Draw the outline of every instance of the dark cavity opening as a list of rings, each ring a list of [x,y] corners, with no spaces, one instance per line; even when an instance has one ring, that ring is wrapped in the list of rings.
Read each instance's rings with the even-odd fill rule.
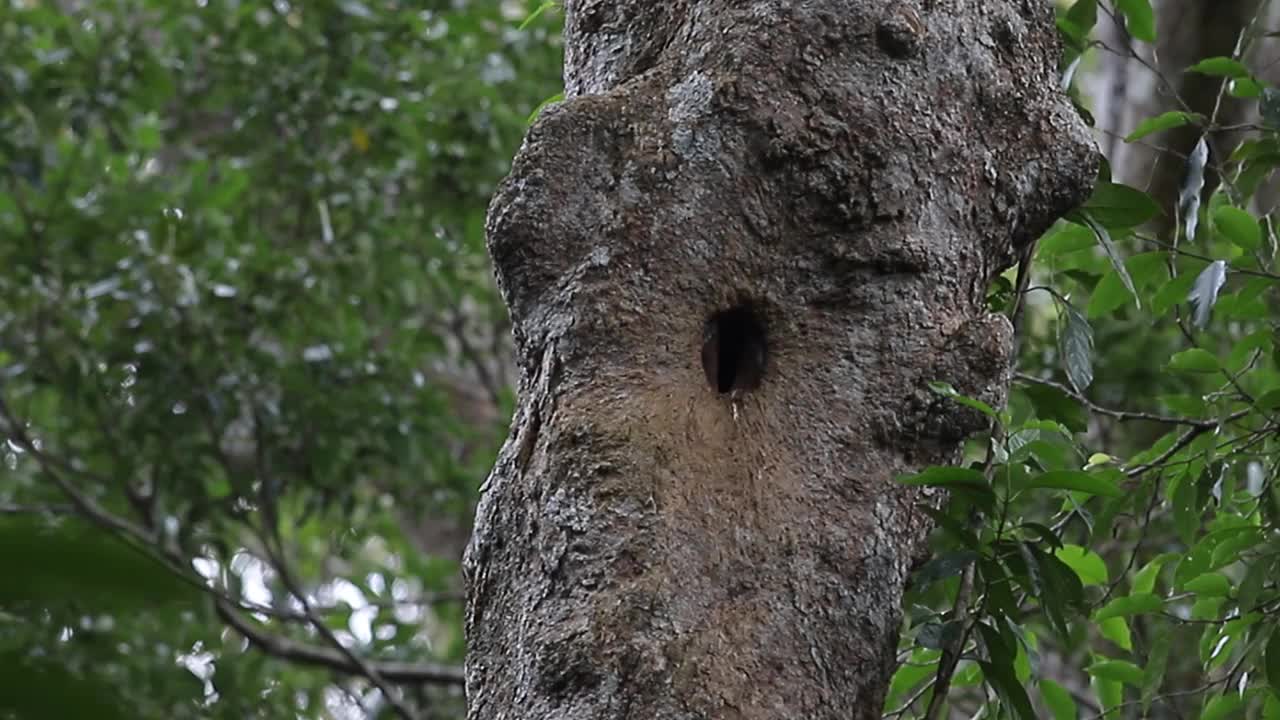
[[[701,356],[703,368],[709,385],[719,393],[724,394],[736,390],[745,391],[753,389],[759,385],[764,372],[767,355],[767,348],[764,327],[750,305],[741,305],[730,309],[716,313],[707,321],[704,331]]]

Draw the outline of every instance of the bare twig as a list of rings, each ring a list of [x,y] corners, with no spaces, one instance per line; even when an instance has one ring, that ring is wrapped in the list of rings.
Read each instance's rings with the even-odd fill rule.
[[[1180,436],[1171,447],[1150,461],[1126,470],[1126,475],[1131,478],[1137,477],[1153,468],[1157,467],[1190,444],[1202,434],[1221,425],[1241,418],[1252,412],[1252,407],[1237,411],[1218,421],[1206,426],[1193,426]]]
[[[1153,413],[1115,410],[1099,406],[1080,393],[1059,382],[1040,378],[1018,371],[1013,377],[1025,382],[1051,387],[1067,395],[1095,413],[1115,418],[1122,421],[1133,420],[1141,420],[1173,425],[1183,425],[1196,427],[1213,428],[1224,421],[1216,419],[1200,419],[1162,415]]]
[[[326,668],[346,674],[363,674],[362,670],[344,654],[334,649],[322,648],[273,633],[245,618],[227,600],[216,600],[216,608],[220,617],[260,651],[280,659]],[[461,686],[464,680],[463,669],[459,667],[433,663],[365,660],[365,665],[375,670],[386,681],[407,684],[428,684]]]

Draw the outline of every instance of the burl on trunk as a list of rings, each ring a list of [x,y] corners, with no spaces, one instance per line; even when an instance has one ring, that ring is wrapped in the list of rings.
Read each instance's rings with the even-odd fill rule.
[[[903,586],[929,526],[917,504],[940,501],[927,491],[896,485],[894,475],[954,460],[962,438],[985,425],[926,389],[935,379],[996,404],[1006,391],[1011,337],[1010,323],[983,307],[987,284],[1057,217],[1086,199],[1098,164],[1087,130],[1057,86],[1059,49],[1050,4],[1039,0],[571,0],[566,3],[566,99],[538,119],[489,209],[488,244],[513,321],[521,378],[513,431],[486,483],[467,557],[467,689],[472,720],[878,718],[894,660]]]

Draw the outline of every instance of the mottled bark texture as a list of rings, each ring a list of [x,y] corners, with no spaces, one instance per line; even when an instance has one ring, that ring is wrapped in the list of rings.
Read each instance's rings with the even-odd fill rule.
[[[1007,382],[1010,324],[983,308],[987,283],[1054,220],[1088,196],[1097,156],[1086,129],[1056,88],[1057,42],[1050,5],[1038,0],[755,0],[571,0],[566,3],[566,100],[536,122],[490,209],[487,241],[513,322],[521,378],[514,428],[484,489],[468,554],[467,685],[472,720],[877,718],[893,663],[903,586],[929,527],[917,504],[940,498],[893,483],[894,475],[954,459],[962,437],[983,427],[982,417],[930,394],[925,384],[938,379],[991,402],[1001,402]]]

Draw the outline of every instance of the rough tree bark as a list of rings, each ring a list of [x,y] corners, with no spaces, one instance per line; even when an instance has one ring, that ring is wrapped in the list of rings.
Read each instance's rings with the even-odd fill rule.
[[[985,288],[1051,221],[1086,198],[1098,161],[1087,130],[1057,89],[1058,47],[1050,5],[1036,0],[674,0],[571,0],[566,3],[566,102],[545,112],[533,128],[490,208],[487,242],[512,319],[521,378],[512,432],[485,487],[467,557],[467,691],[473,720],[633,718],[877,718],[893,665],[903,586],[929,527],[917,504],[941,498],[893,483],[896,474],[956,459],[960,440],[984,422],[927,392],[926,382],[940,380],[995,403],[1006,389],[1011,326],[984,309]]]

